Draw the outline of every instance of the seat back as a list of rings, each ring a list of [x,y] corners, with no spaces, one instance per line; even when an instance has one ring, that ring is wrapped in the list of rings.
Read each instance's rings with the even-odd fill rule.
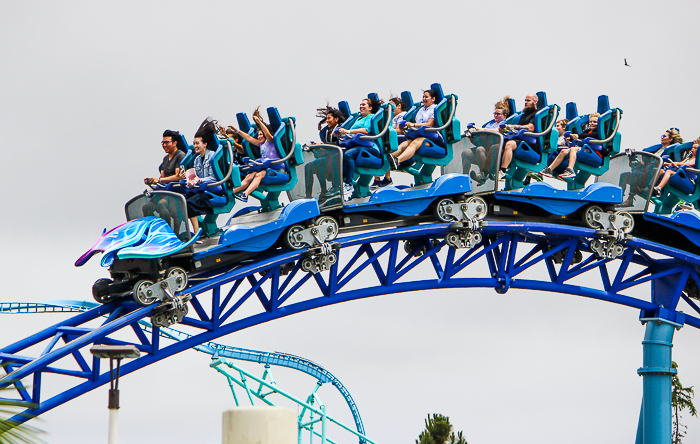
[[[340,110],[344,117],[344,123],[353,116],[353,114],[350,109],[349,105],[347,101],[342,101],[338,103],[338,109]]]
[[[536,112],[534,120],[535,133],[540,135],[533,137],[526,137],[526,140],[522,140],[514,139],[518,144],[513,153],[513,158],[506,174],[506,179],[505,190],[511,190],[524,187],[524,181],[529,172],[540,172],[547,164],[548,154],[557,148],[558,133],[554,128],[554,121],[558,118],[559,106],[555,104],[551,105],[547,105]]]
[[[453,158],[452,145],[461,140],[461,126],[459,120],[454,116],[459,98],[455,94],[445,95],[440,83],[435,83],[430,86],[440,100],[436,102],[434,127],[446,127],[439,132],[442,138],[442,145],[426,139],[416,153],[414,157],[416,162],[413,166],[407,168],[408,172],[414,176],[416,185],[421,185],[431,183],[433,173],[436,167],[448,165]]]
[[[600,114],[603,114],[609,110],[610,110],[609,99],[607,95],[600,95],[598,98],[597,112]]]
[[[509,117],[516,113],[516,103],[515,99],[511,98],[508,99],[509,110],[507,118],[508,117]]]
[[[536,93],[537,97],[538,97],[537,108],[539,110],[541,110],[548,106],[546,93],[543,91],[541,91]]]
[[[613,137],[610,141],[602,145],[601,146],[601,150],[604,155],[610,157],[620,152],[621,136],[618,130],[618,120],[622,115],[622,110],[618,108],[610,109],[600,115],[598,119],[598,140],[604,140]]]
[[[677,162],[682,160],[684,155],[692,148],[693,142],[685,142],[681,144],[673,144],[666,148],[662,154],[664,156],[668,156],[671,161],[675,161]],[[660,149],[660,145],[656,145],[657,149]]]
[[[241,131],[255,138],[257,137],[257,133],[258,129],[256,124],[251,124],[246,113],[242,112],[236,114],[236,116],[240,131]],[[244,149],[245,156],[255,159],[260,158],[260,151],[259,147],[254,145],[250,143],[243,138],[241,142]]]
[[[566,104],[566,119],[570,121],[571,121],[579,116],[578,115],[577,106],[575,102],[570,102]]]

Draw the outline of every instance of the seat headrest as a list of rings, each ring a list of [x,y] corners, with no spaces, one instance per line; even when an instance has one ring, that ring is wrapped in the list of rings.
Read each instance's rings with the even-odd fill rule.
[[[367,96],[367,98],[373,101],[379,101],[379,97],[378,94],[373,92],[374,93],[369,93]]]
[[[347,101],[342,101],[338,103],[338,108],[344,116],[344,120],[347,120],[352,114],[352,113],[349,106]]]
[[[246,133],[249,133],[251,126],[250,122],[246,113],[242,112],[241,113],[237,113],[236,116],[240,130]]]
[[[279,128],[282,123],[282,120],[278,111],[276,107],[268,107],[267,110],[268,117],[271,128],[271,132],[274,134]]]
[[[538,100],[537,105],[537,109],[540,110],[547,106],[547,104],[548,106],[546,93],[543,91],[541,91],[536,93]]]
[[[213,151],[217,151],[220,145],[220,141],[216,133],[214,133],[211,138],[209,142],[207,144],[207,150]]]
[[[570,121],[577,117],[578,117],[577,106],[575,102],[570,102],[566,104],[566,119]]]
[[[402,101],[406,104],[407,108],[405,111],[406,111],[411,108],[414,104],[410,91],[405,91],[401,93],[401,97]]]
[[[176,141],[177,146],[178,150],[182,151],[187,154],[188,149],[188,145],[184,135],[183,134],[179,134],[179,136]]]
[[[431,84],[431,90],[433,90],[436,95],[435,100],[436,104],[442,101],[445,97],[443,90],[440,84],[438,83],[435,83]]]
[[[508,98],[509,112],[507,117],[509,117],[516,113],[516,103],[515,99],[511,98]]]
[[[609,99],[607,95],[600,95],[598,98],[597,112],[601,114],[602,114],[610,110]]]

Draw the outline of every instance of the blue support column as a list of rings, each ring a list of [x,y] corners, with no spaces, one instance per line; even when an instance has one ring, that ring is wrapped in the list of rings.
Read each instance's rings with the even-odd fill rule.
[[[671,444],[672,428],[671,395],[672,390],[671,378],[677,371],[671,367],[672,359],[672,343],[674,331],[683,325],[661,318],[641,318],[641,322],[647,326],[643,343],[643,367],[638,370],[638,374],[643,377],[643,397],[637,434],[636,444]]]

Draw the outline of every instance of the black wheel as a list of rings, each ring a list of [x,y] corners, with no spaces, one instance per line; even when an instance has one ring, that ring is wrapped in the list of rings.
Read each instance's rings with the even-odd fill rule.
[[[452,208],[449,206],[454,204],[453,200],[448,198],[444,198],[439,200],[435,203],[434,210],[434,214],[440,221],[445,222],[455,222],[459,220],[457,216],[453,214]]]
[[[293,225],[288,228],[283,238],[285,245],[289,248],[295,250],[300,250],[306,245],[302,242],[304,236],[297,234],[305,228],[301,225]]]
[[[188,282],[188,278],[187,274],[185,270],[179,267],[171,267],[166,270],[165,276],[166,280],[172,277],[176,277],[176,286],[172,290],[175,292],[179,292],[183,290],[187,287]]]
[[[113,282],[111,279],[101,278],[94,282],[92,289],[92,293],[95,300],[99,303],[104,304],[110,301],[111,299],[109,292],[109,284]]]
[[[146,306],[150,305],[157,301],[157,298],[153,297],[150,290],[146,290],[154,283],[149,280],[140,280],[134,285],[133,290],[133,297],[135,301],[141,305]]]
[[[599,228],[603,228],[602,223],[596,218],[594,213],[598,212],[602,213],[603,211],[601,207],[594,205],[592,205],[587,207],[584,211],[583,216],[583,221],[591,228],[595,229]]]
[[[321,216],[316,221],[316,225],[322,233],[325,233],[327,237],[326,238],[327,241],[332,241],[337,237],[339,228],[337,221],[333,217],[329,216]]]
[[[310,258],[305,258],[304,260],[303,258],[301,265],[301,269],[306,272],[310,272],[312,270],[313,266],[313,260]]]

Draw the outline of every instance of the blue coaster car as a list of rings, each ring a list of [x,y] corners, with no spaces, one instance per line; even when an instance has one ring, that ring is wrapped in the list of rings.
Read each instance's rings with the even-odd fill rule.
[[[695,245],[700,247],[700,213],[690,210],[682,210],[669,215],[662,215],[650,213],[645,213],[643,219],[663,226],[683,235]]]
[[[622,189],[617,185],[605,183],[593,184],[583,190],[574,191],[566,190],[559,190],[544,182],[536,182],[516,190],[499,191],[498,172],[504,140],[503,134],[491,131],[468,131],[461,141],[454,146],[454,160],[443,169],[443,174],[455,173],[469,176],[472,192],[485,199],[490,206],[494,215],[545,218],[556,221],[567,221],[576,218],[594,228],[607,229],[607,225],[594,224],[589,223],[596,213],[606,213],[600,216],[607,221],[615,206],[622,203]],[[631,217],[625,214],[624,218],[631,221]],[[629,232],[631,228],[624,227]]]
[[[583,190],[559,190],[544,182],[536,182],[518,190],[504,191],[497,191],[494,196],[500,200],[519,202],[537,206],[551,214],[561,216],[569,215],[587,205],[593,203],[606,207],[617,204],[622,202],[622,189],[615,185],[600,182],[589,185]]]
[[[291,201],[312,197],[318,200],[320,209],[323,214],[336,220],[341,231],[363,230],[381,226],[394,226],[406,223],[410,220],[415,222],[437,220],[447,222],[466,222],[469,218],[467,213],[483,218],[486,213],[485,203],[479,197],[472,201],[467,195],[472,193],[469,176],[461,174],[447,174],[428,184],[411,187],[398,187],[390,186],[378,189],[365,197],[344,201],[342,191],[342,169],[343,155],[340,147],[329,145],[314,145],[306,148],[304,152],[305,160],[303,167],[298,167],[297,175],[305,178],[288,194]],[[478,202],[483,203],[480,212],[470,213],[472,207],[477,207]]]
[[[190,238],[187,222],[187,210],[185,198],[181,194],[164,191],[154,191],[132,199],[126,205],[127,222],[103,234],[95,245],[76,261],[76,266],[82,266],[96,253],[103,253],[102,266],[109,268],[112,279],[100,279],[93,285],[93,295],[98,302],[105,303],[117,297],[133,295],[137,302],[146,305],[155,301],[143,296],[151,286],[165,279],[179,279],[180,290],[185,288],[188,276],[198,275],[238,263],[264,251],[283,245],[295,249],[299,249],[314,245],[317,239],[311,238],[297,239],[297,234],[318,222],[327,230],[321,235],[321,242],[334,238],[337,233],[337,226],[328,226],[329,222],[321,217],[317,201],[313,199],[296,200],[283,208],[263,213],[253,212],[231,218],[219,235],[200,240],[201,230]]]

